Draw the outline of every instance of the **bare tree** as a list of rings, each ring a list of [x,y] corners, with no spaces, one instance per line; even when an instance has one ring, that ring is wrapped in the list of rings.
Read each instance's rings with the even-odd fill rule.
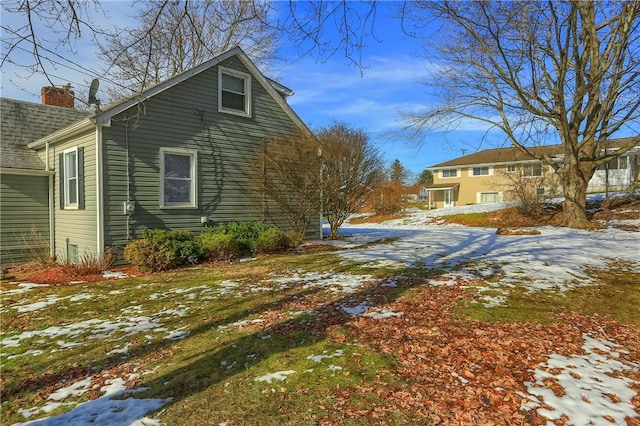
[[[271,24],[269,16],[273,9],[271,3],[252,0],[166,0],[150,2],[130,0],[141,26],[136,28],[114,28],[108,25],[109,19],[99,0],[8,0],[2,2],[3,15],[2,24],[2,54],[1,64],[10,63],[25,71],[24,79],[36,74],[44,75],[52,85],[64,77],[68,69],[85,74],[88,78],[102,77],[113,83],[112,91],[128,95],[194,66],[238,44],[264,69],[269,62],[277,57],[275,52],[280,34],[279,29]],[[81,39],[94,41],[105,63],[105,70],[101,71],[73,59],[77,53],[75,46]]]
[[[519,165],[512,171],[500,171],[498,173],[503,183],[496,184],[496,189],[505,191],[505,201],[518,201],[517,211],[525,216],[538,219],[544,214],[546,209],[550,203],[552,198],[558,196],[558,187],[557,176],[552,173],[548,173],[545,166],[540,162]]]
[[[106,42],[99,43],[100,52],[112,79],[119,83],[120,88],[115,87],[116,95],[123,95],[121,87],[137,92],[198,65],[218,55],[235,46],[241,46],[249,56],[263,68],[276,57],[277,34],[267,23],[269,8],[267,3],[238,0],[207,0],[197,1],[182,0],[148,3],[137,11],[138,27],[120,29],[106,38]]]
[[[468,119],[479,120],[503,131],[512,145],[553,167],[561,178],[564,194],[564,225],[571,227],[591,227],[585,213],[587,185],[597,167],[622,154],[640,142],[640,1],[606,1],[493,2],[439,1],[419,3],[404,16],[422,25],[426,17],[437,17],[442,26],[432,48],[438,53],[437,75],[427,83],[442,90],[442,104],[415,115],[411,124],[420,131],[440,129]],[[561,160],[537,154],[530,147],[550,136],[558,139],[564,148]],[[627,138],[615,152],[604,150],[605,142],[621,131],[630,131],[639,136]]]
[[[319,221],[320,175],[319,144],[312,134],[295,133],[286,137],[270,139],[265,144],[257,153],[258,163],[250,166],[255,175],[264,177],[257,181],[254,190],[254,194],[258,201],[263,204],[263,210],[266,216],[276,221],[283,216],[299,239],[303,238],[312,221]],[[270,208],[271,204],[275,204],[275,208]]]
[[[98,0],[42,0],[36,1],[14,0],[2,1],[2,8],[5,12],[0,27],[2,31],[2,58],[0,64],[10,63],[24,70],[26,79],[37,73],[43,74],[53,86],[53,79],[60,79],[51,73],[71,62],[65,55],[77,53],[75,49],[77,41],[83,34],[93,36],[103,34],[103,29],[93,21],[91,11],[102,14],[102,8]],[[74,64],[79,68],[87,70],[79,64]],[[9,20],[7,13],[12,15]]]
[[[368,136],[364,130],[351,128],[346,123],[336,123],[315,132],[322,147],[322,177],[323,209],[330,226],[330,238],[336,238],[340,227],[348,217],[360,207],[367,193],[379,182],[384,179],[384,164],[381,156],[369,140]]]

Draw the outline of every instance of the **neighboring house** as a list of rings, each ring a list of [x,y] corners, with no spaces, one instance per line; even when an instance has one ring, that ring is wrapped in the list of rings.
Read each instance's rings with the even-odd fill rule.
[[[514,192],[516,186],[529,186],[539,194],[553,196],[561,194],[561,187],[558,177],[550,166],[530,157],[514,147],[484,150],[426,168],[433,173],[433,184],[424,185],[419,189],[418,198],[429,203],[430,208],[438,208],[459,205],[491,203],[516,200]],[[640,145],[597,169],[589,184],[588,191],[592,193],[599,192],[625,190],[634,182],[639,181],[640,169]],[[563,157],[561,144],[534,148],[534,152],[546,154],[562,165]],[[622,139],[607,141],[606,150],[616,150]]]
[[[257,161],[257,152],[268,138],[309,130],[285,101],[292,91],[264,76],[238,47],[147,90],[141,94],[92,113],[2,99],[2,208],[0,217],[2,229],[2,264],[27,261],[21,239],[35,225],[42,236],[50,240],[51,252],[59,258],[74,261],[83,256],[101,256],[107,247],[121,247],[139,236],[145,228],[183,229],[199,232],[205,223],[258,220],[285,226],[284,217],[271,211],[267,219],[264,202],[256,202],[250,194],[260,176],[250,173],[250,165]],[[20,184],[22,175],[40,179],[37,187],[29,185],[31,193]],[[18,138],[8,131],[5,121],[23,126]],[[321,223],[312,223],[308,236],[321,236]],[[42,127],[41,133],[29,133]],[[5,162],[8,155],[16,159]]]

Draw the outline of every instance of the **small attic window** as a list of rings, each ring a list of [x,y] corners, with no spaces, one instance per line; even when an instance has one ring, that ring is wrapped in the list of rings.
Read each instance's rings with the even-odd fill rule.
[[[218,72],[219,79],[218,84],[218,110],[222,112],[250,117],[251,115],[251,76],[243,72],[222,67],[219,67]]]

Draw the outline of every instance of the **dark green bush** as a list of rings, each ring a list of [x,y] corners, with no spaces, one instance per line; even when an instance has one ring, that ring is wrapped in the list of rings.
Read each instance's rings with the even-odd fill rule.
[[[141,271],[155,272],[173,268],[176,264],[176,255],[171,250],[168,243],[164,243],[158,244],[148,239],[140,239],[132,242],[127,245],[124,250],[124,254],[125,260],[139,267]]]
[[[228,260],[240,257],[281,251],[292,246],[292,240],[282,231],[278,228],[255,222],[239,222],[223,224],[205,228],[199,237],[195,238],[191,232],[182,230],[145,229],[142,234],[142,238],[132,242],[125,247],[125,259],[131,263],[138,266],[141,270],[155,272],[177,267],[182,265],[195,264],[205,258]]]
[[[194,264],[199,262],[204,256],[203,250],[198,239],[194,237],[191,231],[183,230],[145,229],[142,235],[144,239],[148,239],[157,244],[162,244],[167,243],[170,250],[176,255],[177,266],[182,265]]]
[[[256,253],[272,253],[282,251],[292,246],[292,242],[283,231],[277,228],[269,228],[260,234],[257,239],[255,245],[255,249]]]
[[[222,259],[228,259],[227,255],[235,250],[235,257],[252,256],[258,253],[269,253],[283,250],[291,246],[291,240],[279,228],[258,222],[233,222],[231,223],[226,223],[206,228],[200,236],[201,242],[206,251],[211,250],[216,246],[223,256]],[[228,237],[210,240],[212,235],[223,235]],[[212,250],[212,257],[215,257],[215,250]]]
[[[238,243],[231,234],[221,234],[203,233],[200,237],[200,243],[204,251],[205,257],[220,260],[229,260],[240,256],[240,251]]]
[[[197,263],[205,256],[199,240],[195,238],[189,231],[181,230],[145,229],[142,234],[142,239],[134,241],[125,247],[125,258],[130,262],[138,266],[143,270],[154,271],[159,271],[168,269],[183,265],[193,264]]]

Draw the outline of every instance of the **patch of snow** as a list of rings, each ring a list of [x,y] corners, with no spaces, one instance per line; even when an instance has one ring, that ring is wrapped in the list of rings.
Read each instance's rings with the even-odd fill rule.
[[[14,308],[21,313],[33,312],[44,308],[51,305],[55,304],[64,299],[54,295],[50,295],[44,300],[25,305],[19,305]]]
[[[385,308],[374,308],[361,315],[365,317],[370,317],[376,319],[384,319],[394,317],[402,317],[404,314],[404,312],[395,312],[389,309]]]
[[[18,288],[14,289],[6,290],[2,290],[1,294],[19,294],[27,292],[31,290],[44,287],[48,287],[50,285],[46,284],[24,283],[19,283],[17,284]],[[11,284],[15,284],[17,283],[11,282],[9,283]]]
[[[280,371],[273,373],[268,373],[262,376],[253,379],[257,382],[265,382],[270,384],[273,380],[284,381],[289,375],[297,373],[295,370],[288,370],[284,371]]]
[[[172,332],[170,332],[166,337],[165,335],[164,339],[171,340],[179,340],[184,339],[190,335],[190,331],[180,331],[176,330]]]
[[[451,375],[459,380],[462,385],[467,385],[469,381],[465,378],[455,372],[452,372]]]
[[[127,390],[124,385],[126,380],[118,378],[106,380],[106,385],[101,388],[103,396],[97,399],[78,404],[72,411],[53,417],[49,417],[23,423],[17,423],[12,426],[57,426],[98,424],[102,426],[141,425],[147,425],[160,424],[154,420],[144,417],[148,412],[158,409],[172,399],[139,399],[130,397],[122,400],[114,398],[127,394],[137,393],[147,390],[144,388]],[[56,391],[44,406],[25,409],[19,411],[26,419],[40,413],[49,413],[54,409],[63,405],[74,405],[76,404],[59,402],[71,396],[79,396],[90,389],[91,378],[86,378],[67,387]],[[131,375],[128,379],[136,378],[136,375]],[[152,423],[147,423],[148,419]]]
[[[595,339],[584,333],[583,354],[575,354],[568,357],[552,353],[547,361],[534,371],[534,382],[525,383],[531,399],[521,405],[524,410],[534,410],[551,421],[559,420],[563,416],[568,416],[568,424],[592,425],[611,424],[604,416],[611,417],[613,424],[625,424],[625,417],[636,418],[637,414],[631,400],[637,395],[630,385],[640,383],[625,377],[615,377],[613,373],[626,370],[639,370],[640,363],[630,363],[619,358],[620,353],[614,349],[619,346],[609,341]],[[545,380],[554,380],[565,390],[561,396],[557,395],[545,384]],[[606,395],[615,395],[615,400]]]
[[[370,306],[365,302],[364,302],[352,307],[342,306],[341,305],[341,309],[350,315],[355,316],[361,315],[368,310]]]
[[[110,278],[117,279],[122,279],[130,277],[126,273],[118,271],[103,271],[102,276],[107,279],[112,279]]]
[[[329,359],[342,356],[344,355],[344,350],[340,349],[339,349],[330,354],[326,354],[329,352],[327,351],[323,351],[323,354],[319,355],[311,355],[307,356],[307,359],[314,361],[317,363],[321,363],[324,359]]]

